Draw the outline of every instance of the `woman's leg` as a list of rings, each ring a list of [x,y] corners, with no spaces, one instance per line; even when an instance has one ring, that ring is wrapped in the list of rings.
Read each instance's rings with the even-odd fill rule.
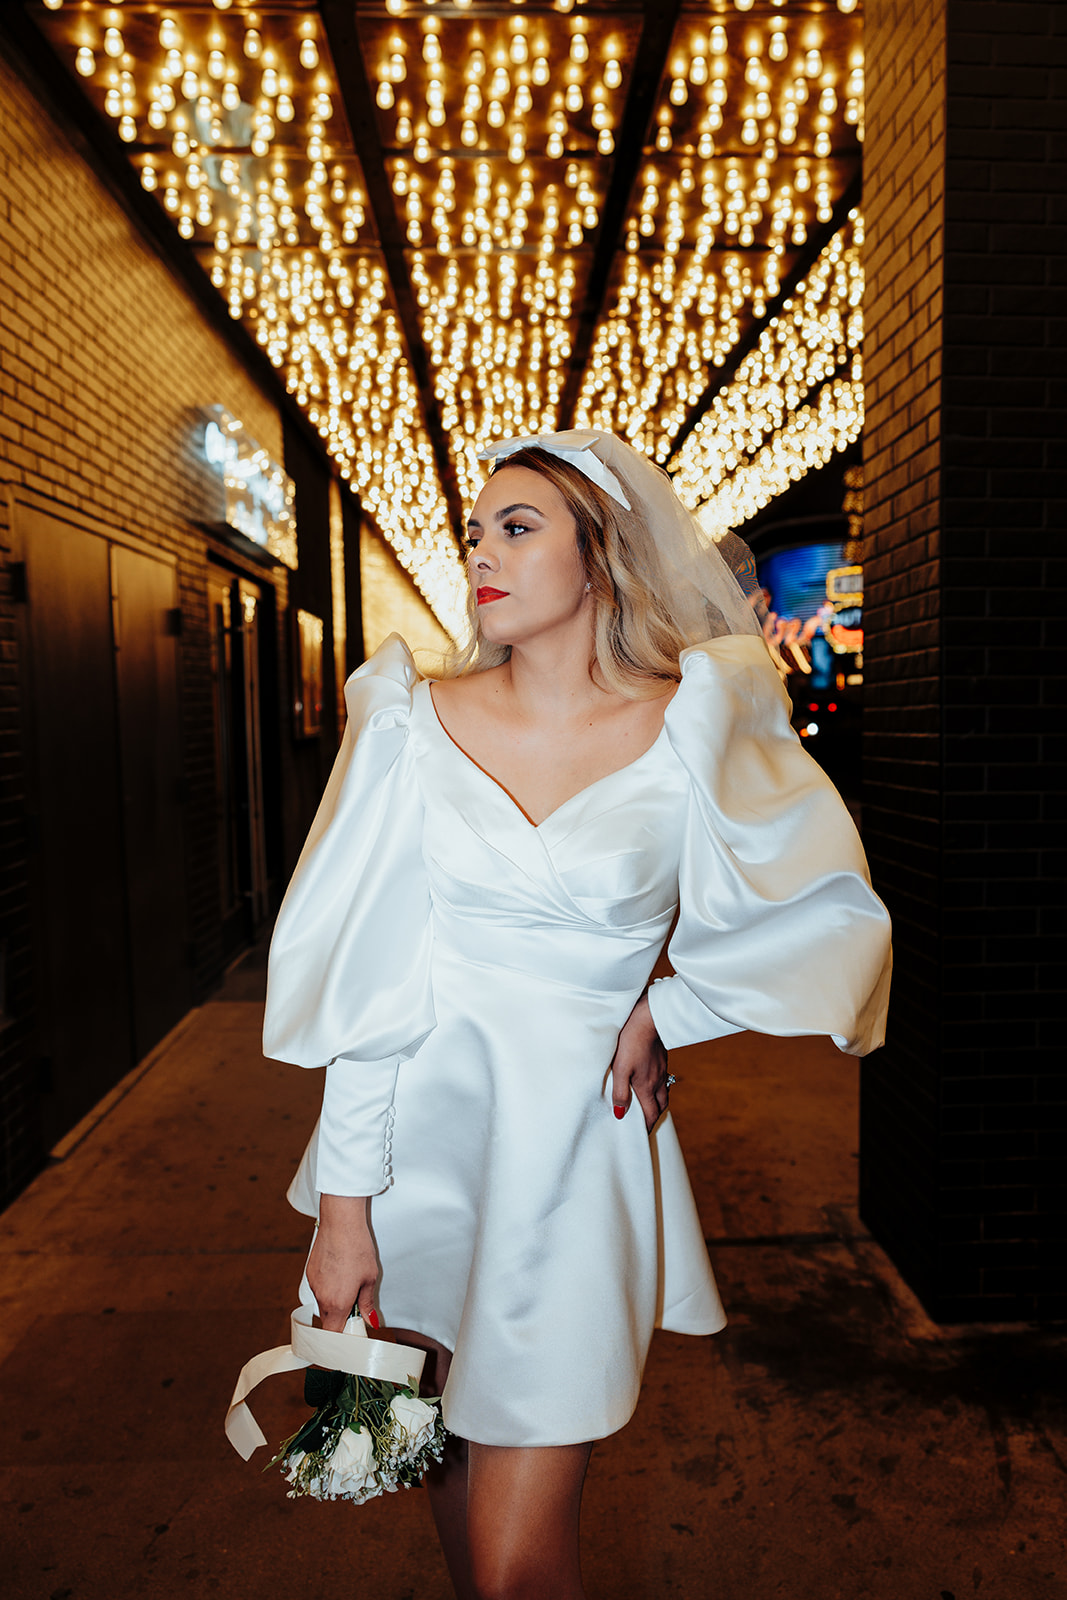
[[[579,1561],[579,1519],[582,1490],[591,1450],[591,1444],[536,1448],[509,1448],[471,1444],[469,1450],[467,1522],[469,1558],[476,1600],[584,1600]]]
[[[579,1564],[579,1521],[582,1490],[592,1446],[588,1444],[537,1448],[510,1448],[472,1444],[450,1434],[442,1464],[428,1470],[424,1479],[434,1520],[457,1600],[584,1600]],[[452,1353],[424,1335],[401,1329],[389,1330],[395,1341],[428,1351],[421,1387],[427,1395],[442,1393]]]
[[[442,1462],[429,1468],[423,1479],[427,1491],[436,1529],[457,1600],[479,1600],[471,1572],[467,1532],[468,1443],[455,1435],[449,1435]]]
[[[423,1480],[428,1493],[432,1515],[454,1589],[458,1600],[477,1600],[470,1569],[467,1535],[467,1497],[468,1443],[455,1435],[448,1435],[442,1463],[429,1467]],[[451,1352],[425,1335],[402,1329],[389,1329],[390,1337],[401,1343],[425,1350],[428,1355],[420,1387],[425,1395],[441,1395],[451,1361]]]

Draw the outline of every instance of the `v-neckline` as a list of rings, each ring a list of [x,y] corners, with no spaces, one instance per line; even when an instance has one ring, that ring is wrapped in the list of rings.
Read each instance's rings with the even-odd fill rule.
[[[536,834],[567,808],[603,784],[631,770],[652,754],[667,736],[666,718],[654,741],[637,757],[584,786],[555,807],[539,823],[535,822],[504,785],[470,756],[453,737],[439,717],[432,693],[432,680],[426,679],[424,685],[430,711],[430,719],[440,735],[471,769],[480,774],[509,804],[516,814]]]

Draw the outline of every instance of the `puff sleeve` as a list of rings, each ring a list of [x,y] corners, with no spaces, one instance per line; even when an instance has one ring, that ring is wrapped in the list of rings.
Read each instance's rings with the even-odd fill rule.
[[[862,1056],[883,1043],[891,964],[888,914],[870,884],[864,853],[851,818],[832,784],[803,748],[790,723],[790,702],[761,639],[736,636],[708,642],[682,653],[682,682],[666,714],[667,736],[690,777],[690,795],[680,861],[679,918],[668,950],[676,976],[657,982],[648,993],[653,1019],[667,1049],[747,1029],[782,1036],[829,1034],[843,1051]]]
[[[348,722],[339,754],[279,913],[270,949],[263,1041],[264,1055],[306,1067],[328,1066],[322,1116],[296,1184],[305,1191],[360,1195],[378,1192],[389,1183],[389,1140],[393,1091],[399,1062],[415,1053],[435,1025],[430,972],[431,918],[429,892],[422,855],[422,805],[408,737],[412,692],[419,675],[405,643],[394,634],[345,684]]]

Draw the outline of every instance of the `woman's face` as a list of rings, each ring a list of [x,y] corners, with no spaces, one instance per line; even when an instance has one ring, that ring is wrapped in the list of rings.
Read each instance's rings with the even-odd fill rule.
[[[546,478],[526,467],[500,467],[481,490],[468,523],[469,546],[468,573],[477,600],[479,625],[484,638],[492,643],[516,645],[550,631],[575,625],[579,618],[591,616],[592,606],[578,544],[575,520],[560,492]]]

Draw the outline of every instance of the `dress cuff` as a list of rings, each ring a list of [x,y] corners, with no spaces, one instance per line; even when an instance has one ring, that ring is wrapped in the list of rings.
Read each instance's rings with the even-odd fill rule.
[[[655,979],[648,992],[648,1000],[651,1014],[661,1041],[667,1051],[745,1031],[741,1027],[725,1021],[705,1006],[679,976]]]
[[[393,1101],[398,1065],[396,1056],[381,1062],[357,1062],[341,1057],[328,1065],[316,1150],[315,1187],[318,1193],[346,1196],[370,1196],[381,1192],[392,1183],[391,1151],[394,1108]]]

